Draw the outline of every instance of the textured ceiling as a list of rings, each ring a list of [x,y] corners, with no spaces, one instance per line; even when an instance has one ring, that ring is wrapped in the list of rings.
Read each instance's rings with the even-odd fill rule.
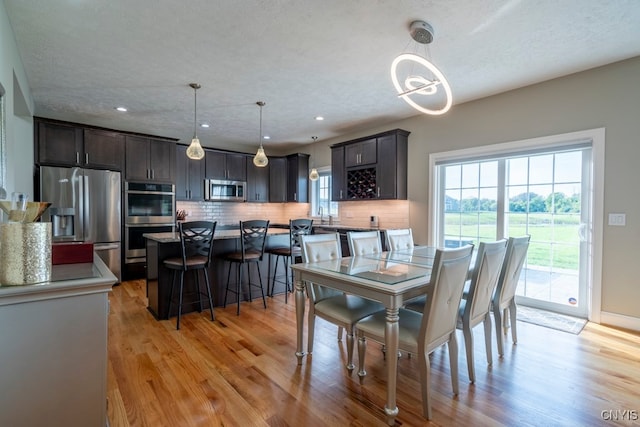
[[[29,82],[37,116],[174,138],[186,143],[193,137],[194,101],[190,81],[203,85],[198,92],[198,121],[211,123],[210,129],[197,129],[203,146],[243,150],[258,145],[259,111],[255,101],[264,100],[263,129],[272,139],[265,142],[265,149],[287,150],[310,142],[313,135],[321,140],[418,114],[396,95],[390,77],[390,65],[395,56],[415,45],[408,33],[408,25],[419,18],[432,24],[436,36],[425,54],[441,69],[452,87],[454,105],[479,98],[640,55],[640,1],[636,0],[430,0],[267,0],[4,0]],[[129,113],[118,113],[113,107],[125,105]],[[327,118],[322,122],[313,120],[318,114]]]

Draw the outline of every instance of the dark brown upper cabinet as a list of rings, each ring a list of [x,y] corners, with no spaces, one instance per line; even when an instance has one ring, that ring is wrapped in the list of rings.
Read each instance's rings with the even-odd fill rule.
[[[181,201],[200,201],[204,200],[205,159],[196,160],[188,158],[186,154],[187,146],[181,145],[176,145],[176,185],[175,192],[176,200]]]
[[[246,181],[247,179],[246,155],[241,153],[229,153],[212,150],[205,150],[205,174],[207,179],[217,179],[239,181]]]
[[[126,154],[125,158],[126,166],[126,173],[125,179],[129,181],[175,183],[175,162],[176,146],[175,142],[166,140],[160,140],[146,137],[132,136],[126,136]]]

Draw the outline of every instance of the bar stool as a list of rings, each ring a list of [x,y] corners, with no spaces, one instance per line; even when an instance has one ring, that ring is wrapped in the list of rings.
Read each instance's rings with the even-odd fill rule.
[[[285,247],[278,247],[265,250],[269,255],[269,271],[271,271],[271,256],[274,255],[276,256],[271,288],[268,287],[267,292],[270,297],[273,297],[279,261],[281,259],[284,266],[285,276],[285,303],[288,303],[288,293],[292,291],[289,282],[289,265],[296,263],[298,259],[302,261],[301,240],[301,235],[311,235],[313,220],[309,219],[294,219],[289,221],[289,246]],[[293,276],[290,282],[293,283]]]
[[[173,270],[173,276],[169,299],[168,312],[170,316],[173,301],[176,276],[179,271],[180,277],[178,311],[176,329],[180,330],[180,321],[183,304],[199,304],[199,312],[202,312],[202,296],[207,295],[208,299],[212,322],[214,318],[214,311],[208,271],[210,263],[213,245],[213,239],[216,226],[216,222],[205,221],[179,222],[179,229],[181,248],[181,257],[168,258],[163,262],[166,268]],[[184,293],[184,273],[190,270],[194,272],[197,289],[193,294],[198,296],[197,300],[183,303]],[[206,288],[206,294],[201,293],[199,270],[203,270]]]
[[[249,221],[240,221],[240,251],[226,254],[223,258],[229,262],[229,268],[224,303],[224,307],[226,307],[227,297],[229,292],[235,293],[237,297],[237,315],[240,315],[240,300],[242,276],[242,265],[247,264],[249,302],[252,302],[251,287],[259,287],[261,291],[264,306],[266,309],[266,302],[260,270],[260,262],[263,258],[269,223],[269,220],[251,220]],[[237,264],[237,280],[235,289],[230,288],[230,279],[232,264]],[[259,285],[253,284],[251,282],[250,264],[255,263],[257,269],[259,281]]]

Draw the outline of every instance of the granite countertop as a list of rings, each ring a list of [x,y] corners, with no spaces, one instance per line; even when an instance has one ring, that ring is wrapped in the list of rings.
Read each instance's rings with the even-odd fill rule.
[[[180,237],[178,233],[165,232],[167,233],[147,233],[143,234],[143,237],[161,243],[165,243],[180,242]],[[220,230],[216,229],[213,240],[230,239],[240,238],[240,231],[237,229],[224,229]],[[288,234],[289,230],[276,228],[272,229],[268,229],[268,235]]]
[[[348,225],[336,224],[315,224],[314,222],[313,226],[314,228],[333,229],[338,230],[361,231],[384,231],[384,229],[380,228],[365,227],[359,226]]]

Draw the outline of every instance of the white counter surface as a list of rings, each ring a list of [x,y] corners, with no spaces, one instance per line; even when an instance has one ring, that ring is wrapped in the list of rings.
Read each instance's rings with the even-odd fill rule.
[[[94,263],[52,265],[51,281],[36,284],[12,286],[4,286],[0,284],[0,306],[59,297],[66,295],[72,295],[82,293],[103,292],[117,282],[117,279],[100,258],[94,253]]]

